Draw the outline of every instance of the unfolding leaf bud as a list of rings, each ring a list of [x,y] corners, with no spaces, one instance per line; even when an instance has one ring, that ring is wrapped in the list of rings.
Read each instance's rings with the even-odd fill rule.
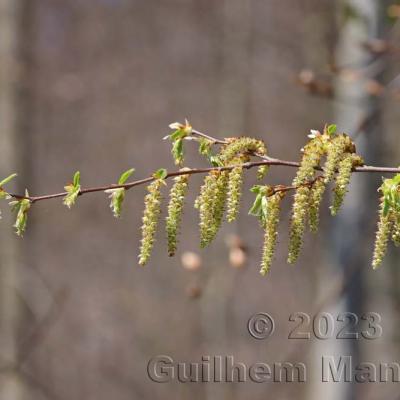
[[[27,197],[22,199],[9,202],[12,211],[16,211],[17,214],[16,219],[14,226],[16,229],[16,234],[21,237],[25,231],[28,217],[28,212],[31,206],[31,202]],[[30,197],[28,192],[26,189],[25,196]]]

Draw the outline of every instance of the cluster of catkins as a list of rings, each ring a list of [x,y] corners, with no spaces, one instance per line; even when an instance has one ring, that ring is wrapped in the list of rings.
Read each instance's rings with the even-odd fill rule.
[[[147,187],[147,194],[145,197],[145,207],[142,222],[142,235],[139,258],[139,265],[145,265],[149,259],[154,245],[157,228],[161,211],[161,207],[162,195],[161,190],[165,183],[166,172],[164,176],[155,176],[155,180]],[[166,220],[166,228],[168,253],[171,257],[175,254],[177,246],[177,238],[181,222],[185,197],[187,193],[189,176],[188,174],[179,175],[174,178],[174,184],[170,191],[170,197],[168,207],[168,214]],[[180,170],[184,172],[185,168]]]
[[[243,173],[244,164],[249,161],[251,156],[256,154],[262,156],[266,155],[266,147],[262,141],[246,137],[226,139],[226,144],[222,146],[218,155],[213,157],[213,162],[219,167],[209,172],[206,176],[200,190],[200,193],[195,202],[195,207],[199,210],[200,226],[200,247],[206,247],[215,237],[223,221],[225,213],[227,221],[232,222],[237,218],[242,193]],[[162,194],[161,190],[164,178],[156,178],[147,188],[148,193],[145,198],[145,208],[142,223],[142,237],[139,258],[139,264],[144,265],[148,260],[154,244],[156,231],[160,215]],[[182,174],[174,178],[174,184],[170,191],[170,195],[166,220],[166,227],[168,254],[173,257],[177,248],[177,237],[179,232],[185,198],[188,188],[189,174]],[[261,165],[258,171],[258,177],[262,178],[267,172],[267,166]],[[202,143],[202,148],[209,150],[209,143]]]
[[[319,225],[319,210],[327,185],[334,181],[332,204],[330,210],[332,215],[336,215],[341,207],[349,185],[352,172],[355,168],[363,165],[363,160],[356,152],[355,144],[347,134],[336,134],[336,125],[331,125],[324,128],[323,133],[312,131],[309,142],[304,146],[302,158],[295,178],[291,186],[282,186],[256,185],[251,190],[257,196],[249,213],[258,217],[264,232],[264,240],[260,274],[265,275],[269,272],[274,255],[277,241],[281,202],[289,190],[295,189],[290,224],[288,263],[295,263],[299,256],[307,223],[311,232],[316,233]],[[208,169],[195,204],[199,212],[200,245],[203,249],[214,239],[224,219],[231,223],[237,219],[242,194],[243,176],[244,169],[258,165],[258,179],[262,179],[268,171],[268,163],[249,163],[252,156],[268,159],[266,146],[263,141],[248,137],[228,138],[223,141],[215,140],[193,129],[187,120],[184,124],[174,123],[169,126],[175,131],[166,137],[173,141],[172,154],[177,165],[182,165],[184,160],[184,151],[183,144],[185,139],[193,139],[193,134],[197,135],[200,154],[205,155],[213,167]],[[204,171],[195,171],[183,168],[177,173],[169,173],[163,168],[154,173],[147,188],[141,231],[142,235],[139,258],[139,264],[146,264],[151,254],[161,213],[162,187],[166,185],[165,178],[174,177],[174,183],[170,190],[167,216],[165,222],[168,252],[171,257],[176,253],[180,226],[191,173]],[[385,179],[379,190],[382,194],[372,266],[376,268],[381,264],[390,240],[400,247],[400,173],[391,179]],[[22,235],[26,227],[28,212],[33,202],[26,190],[25,196],[10,195],[2,187],[17,175],[13,174],[0,181],[0,199],[16,198],[9,203],[17,215],[15,226],[18,235]],[[111,202],[110,206],[115,217],[120,217],[126,190],[135,184],[124,185],[135,169],[129,169],[120,176],[118,184],[104,191],[110,196]],[[75,203],[79,195],[83,193],[80,183],[80,172],[75,172],[72,183],[64,187],[66,191],[63,202],[69,208]],[[218,154],[213,154],[212,148],[215,143],[222,144]]]
[[[387,250],[389,240],[391,239],[396,247],[400,246],[400,174],[391,179],[385,179],[379,190],[382,194],[379,212],[379,217],[378,228],[376,236],[372,265],[374,269],[378,268],[382,262]]]
[[[333,204],[330,208],[332,215],[336,215],[343,202],[353,169],[363,164],[362,158],[355,153],[355,145],[349,136],[345,134],[336,134],[335,129],[330,129],[326,126],[323,133],[313,131],[310,140],[304,148],[301,163],[293,183],[296,188],[292,210],[289,246],[288,263],[295,263],[300,253],[307,219],[311,232],[317,232],[319,221],[319,209],[327,184],[335,180]],[[323,175],[316,175],[321,168]],[[325,161],[324,165],[320,168],[323,161]]]
[[[218,162],[221,167],[234,167],[229,170],[219,170],[211,171],[205,178],[194,206],[199,210],[200,222],[200,245],[203,249],[214,239],[222,223],[225,211],[228,222],[233,222],[237,217],[242,193],[243,171],[243,164],[250,160],[250,156],[256,154],[266,156],[266,149],[265,145],[262,141],[246,137],[227,139],[228,143],[222,147],[217,157]],[[258,178],[263,177],[267,171],[265,166],[260,166],[258,173]]]
[[[316,233],[318,229],[320,205],[328,184],[334,182],[332,204],[330,208],[332,216],[337,214],[344,200],[353,169],[364,164],[362,158],[356,154],[355,144],[347,134],[337,134],[334,125],[324,128],[323,134],[313,130],[309,141],[302,150],[302,159],[295,178],[291,187],[280,186],[256,185],[251,189],[257,196],[250,213],[258,217],[264,232],[264,241],[260,272],[263,276],[269,272],[276,246],[281,205],[282,200],[290,188],[295,190],[291,216],[288,259],[288,263],[295,263],[300,253],[303,237],[307,223],[311,232]],[[199,210],[200,244],[202,248],[206,247],[215,237],[224,219],[231,222],[237,219],[242,194],[243,172],[252,155],[266,156],[268,150],[262,141],[247,137],[227,138],[217,154],[213,156],[211,149],[213,142],[207,139],[200,141],[200,153],[207,156],[209,160],[215,167],[205,177],[194,206]],[[392,179],[386,179],[380,189],[382,196],[378,228],[372,265],[375,269],[380,265],[385,254],[389,240],[400,246],[400,174]],[[147,262],[154,244],[157,227],[161,212],[162,188],[168,175],[165,170],[159,170],[147,188],[143,221],[139,262],[142,266]],[[168,254],[172,257],[176,251],[185,198],[187,194],[190,174],[183,168],[180,174],[174,177],[174,183],[170,191],[166,227]],[[268,169],[267,165],[260,165],[257,176],[263,179]],[[179,160],[183,160],[182,151],[179,155]],[[25,210],[21,210],[21,219]]]

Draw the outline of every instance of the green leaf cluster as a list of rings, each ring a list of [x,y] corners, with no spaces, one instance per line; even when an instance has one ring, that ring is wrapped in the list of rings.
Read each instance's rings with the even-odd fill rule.
[[[115,217],[118,218],[121,216],[122,206],[125,196],[126,190],[123,186],[118,188],[105,190],[105,193],[108,193],[111,200],[110,207]],[[129,178],[135,170],[132,168],[122,173],[118,181],[118,185],[124,185]]]
[[[17,213],[16,220],[14,227],[16,228],[16,232],[18,236],[22,236],[26,229],[28,214],[28,212],[31,206],[31,201],[28,199],[29,195],[28,191],[26,189],[25,196],[28,198],[25,198],[13,201],[10,202],[11,210]]]
[[[249,190],[256,195],[255,201],[249,211],[249,215],[252,215],[258,217],[262,226],[264,226],[266,221],[268,217],[268,196],[270,196],[274,193],[274,189],[270,186],[256,185]]]
[[[215,154],[212,150],[212,145],[213,147],[214,142],[206,138],[199,138],[198,143],[199,141],[199,154],[206,157],[211,166],[216,167],[221,167],[224,165],[219,156]]]
[[[382,193],[383,197],[383,215],[387,216],[391,211],[400,214],[400,174],[398,174],[391,179],[384,179],[382,184],[379,189]]]
[[[378,268],[380,266],[387,251],[389,241],[390,237],[396,246],[400,246],[400,173],[389,179],[384,179],[382,184],[379,190],[382,194],[379,215],[378,227],[376,235],[372,264],[374,269]]]
[[[80,193],[81,188],[80,181],[80,172],[78,171],[74,174],[73,178],[73,182],[69,184],[64,187],[67,193],[63,200],[63,204],[70,208],[75,204],[76,200]]]
[[[192,134],[192,127],[186,119],[185,124],[182,124],[177,122],[170,124],[170,128],[174,131],[166,137],[172,142],[172,147],[171,152],[173,156],[176,165],[182,165],[184,158],[184,153],[183,140]]]

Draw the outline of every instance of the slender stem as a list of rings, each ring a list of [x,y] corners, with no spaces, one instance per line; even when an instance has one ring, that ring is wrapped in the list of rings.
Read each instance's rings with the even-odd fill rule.
[[[228,142],[224,140],[215,138],[197,130],[192,129],[192,135],[204,138],[209,140],[216,144],[227,144]]]

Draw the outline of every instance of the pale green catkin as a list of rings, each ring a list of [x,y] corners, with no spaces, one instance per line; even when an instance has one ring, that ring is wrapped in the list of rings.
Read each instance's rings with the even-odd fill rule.
[[[393,223],[392,240],[395,246],[398,247],[400,246],[400,216],[396,215],[393,215],[392,220],[393,218]]]
[[[353,165],[353,154],[346,154],[343,158],[338,165],[338,171],[336,179],[336,184],[334,190],[334,197],[332,206],[330,208],[332,216],[336,216],[338,212],[343,203],[345,195],[346,195],[350,181]]]
[[[258,168],[257,175],[257,179],[260,180],[261,180],[268,174],[269,170],[269,165],[263,165]]]
[[[195,203],[195,207],[199,209],[200,224],[200,246],[204,247],[208,245],[212,239],[213,232],[214,216],[215,196],[218,189],[217,186],[218,177],[219,173],[216,171],[212,171],[205,178],[198,197]]]
[[[184,204],[185,197],[187,193],[188,187],[189,174],[181,175],[174,178],[174,184],[170,191],[170,197],[168,207],[168,214],[166,218],[166,226],[167,240],[168,252],[169,256],[174,256],[177,248],[177,238],[180,228]]]
[[[226,202],[227,198],[229,177],[229,171],[221,171],[217,179],[217,185],[216,190],[214,196],[214,201],[213,220],[210,231],[209,241],[206,245],[210,243],[215,237],[219,230],[222,223],[225,210]]]
[[[279,223],[281,201],[284,196],[284,192],[278,192],[268,198],[267,207],[267,212],[266,219],[264,227],[265,229],[263,250],[261,264],[260,274],[264,276],[269,272],[273,260],[278,234],[277,230]]]
[[[144,265],[146,264],[150,256],[154,244],[156,231],[161,210],[161,202],[162,198],[161,191],[161,187],[165,182],[161,179],[157,179],[150,184],[147,188],[148,193],[145,197],[145,207],[142,222],[142,235],[139,258],[139,264]]]
[[[378,224],[378,229],[376,235],[373,257],[372,263],[373,269],[377,269],[381,264],[386,253],[389,239],[391,234],[392,228],[392,220],[390,214],[384,215],[383,208],[383,204],[381,204],[379,216],[380,216]]]
[[[325,143],[326,139],[325,136],[320,135],[310,140],[310,142],[305,145],[303,149],[303,154],[301,162],[295,178],[293,182],[293,185],[297,186],[309,181],[314,177],[315,173],[315,168],[319,166],[321,159],[325,152]]]
[[[243,167],[235,167],[229,174],[228,192],[227,199],[227,221],[232,222],[236,219],[239,212],[240,201],[242,195],[243,173]]]
[[[238,156],[246,152],[249,153],[255,153],[263,155],[267,154],[266,153],[266,148],[264,143],[260,140],[255,139],[247,137],[241,137],[237,138],[228,139],[229,143],[222,148],[220,154],[220,159],[225,165]]]
[[[311,189],[307,186],[301,186],[296,189],[294,197],[294,201],[293,205],[290,230],[289,246],[288,263],[292,264],[295,263],[299,256],[302,245],[302,240],[304,232],[308,209],[310,193]]]
[[[219,157],[223,165],[233,165],[233,161],[239,157],[240,157],[242,163],[250,161],[250,155],[254,154],[263,155],[263,156],[267,155],[267,150],[265,145],[263,141],[257,139],[246,137],[240,137],[238,138],[234,138],[228,139],[229,143],[223,147],[222,147],[220,152]],[[258,169],[258,176],[260,179],[265,176],[268,171],[268,166],[260,166]]]
[[[351,142],[351,141],[347,135],[337,135],[331,139],[328,145],[326,162],[323,168],[324,172],[324,179],[326,184],[332,181],[335,175],[336,170],[339,164]]]
[[[319,211],[320,207],[326,187],[326,186],[322,178],[318,178],[312,186],[309,201],[310,201],[309,206],[309,225],[311,233],[317,233],[319,225]]]

